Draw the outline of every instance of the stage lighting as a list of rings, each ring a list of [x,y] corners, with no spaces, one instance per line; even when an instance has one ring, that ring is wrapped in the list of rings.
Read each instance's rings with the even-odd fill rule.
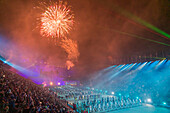
[[[166,105],[168,103],[164,102],[163,101],[163,105]]]
[[[149,98],[148,97],[147,102],[151,103],[153,101]]]
[[[59,85],[62,83],[58,82],[58,86]]]
[[[111,92],[112,95],[114,95],[114,92]]]
[[[135,97],[138,99],[139,99],[139,97]]]
[[[44,84],[43,87],[46,87],[47,85],[48,84]]]
[[[50,82],[51,87],[53,84],[53,82]]]
[[[119,96],[121,96],[121,93],[119,93]]]

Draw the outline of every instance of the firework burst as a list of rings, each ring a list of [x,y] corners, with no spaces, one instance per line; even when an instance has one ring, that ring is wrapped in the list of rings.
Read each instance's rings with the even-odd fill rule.
[[[41,23],[40,32],[42,36],[51,37],[59,37],[57,38],[65,37],[66,33],[67,35],[68,33],[71,29],[73,25],[74,21],[73,22],[74,17],[73,14],[72,14],[69,6],[67,6],[67,4],[62,2],[62,1],[57,2],[59,3],[53,3],[55,4],[51,5],[50,6],[45,8],[45,12],[43,13],[42,14],[40,20],[41,18]]]

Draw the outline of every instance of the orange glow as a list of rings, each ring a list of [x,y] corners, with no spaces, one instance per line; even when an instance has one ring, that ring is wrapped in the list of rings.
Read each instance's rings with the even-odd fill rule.
[[[53,84],[53,82],[50,82],[51,87]]]
[[[62,39],[61,46],[61,47],[65,49],[65,50],[68,55],[68,59],[72,61],[77,61],[78,58],[80,54],[78,50],[78,47],[77,42],[70,39],[64,38],[66,39]]]

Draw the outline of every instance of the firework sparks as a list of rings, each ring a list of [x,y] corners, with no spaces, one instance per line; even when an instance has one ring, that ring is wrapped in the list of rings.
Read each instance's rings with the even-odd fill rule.
[[[64,39],[61,41],[61,47],[64,48],[64,49],[68,55],[68,59],[70,60],[77,61],[78,58],[80,54],[78,50],[78,47],[77,42],[70,39],[66,39],[68,38]]]
[[[53,37],[64,37],[71,29],[73,25],[74,20],[73,22],[74,17],[73,14],[72,14],[69,6],[66,5],[68,4],[61,2],[63,1],[59,1],[59,2],[46,8],[45,12],[43,13],[42,14],[40,20],[41,18],[41,23],[40,32],[42,36]]]
[[[67,70],[71,70],[69,69],[75,66],[71,61],[67,60],[66,62]]]

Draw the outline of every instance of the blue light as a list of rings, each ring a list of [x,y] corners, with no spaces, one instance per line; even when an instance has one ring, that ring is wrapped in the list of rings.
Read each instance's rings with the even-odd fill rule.
[[[118,65],[114,65],[111,67],[116,67]]]
[[[127,65],[123,65],[123,67],[121,67],[120,71],[124,70],[129,64],[125,64]]]
[[[158,61],[153,62],[149,65],[148,70],[152,69],[153,68],[158,64],[160,60],[156,60]]]
[[[134,64],[128,64],[124,66],[120,71],[123,71],[127,69],[133,65]]]
[[[169,89],[168,85],[169,81],[170,65],[170,60],[159,60],[155,61],[151,61],[139,63],[125,64],[119,65],[117,66],[113,69],[107,71],[107,73],[102,73],[102,77],[97,80],[96,81],[96,85],[97,83],[98,87],[105,88],[103,87],[107,88],[103,91],[104,94],[107,89],[109,93],[107,94],[111,94],[113,93],[109,91],[111,90],[115,91],[116,96],[120,97],[125,95],[126,96],[125,98],[129,97],[127,95],[129,92],[129,95],[133,95],[133,99],[141,101],[145,101],[147,103],[153,103],[155,102],[155,98],[154,97],[153,101],[151,97],[153,97],[158,93],[153,91],[155,90],[153,89],[157,88],[158,92],[161,96],[164,96],[165,95],[161,92],[165,92],[165,94],[169,94],[167,90]],[[161,100],[160,104],[163,106],[165,106],[169,104]],[[132,91],[135,89],[138,93]],[[163,87],[167,88],[166,89],[166,90],[162,88]],[[122,96],[121,93],[116,93],[118,92],[122,92]],[[139,89],[139,90],[137,89],[138,87]],[[108,88],[106,87],[109,86]],[[143,96],[144,93],[144,98]]]
[[[157,69],[163,65],[167,60],[166,59],[161,61],[156,65],[155,69]]]
[[[144,63],[140,65],[137,69],[140,70],[148,63],[146,62],[144,62]]]
[[[164,102],[163,101],[163,105],[166,105],[168,103]]]
[[[120,65],[115,68],[115,69],[119,69],[123,67],[125,64],[124,65]]]

